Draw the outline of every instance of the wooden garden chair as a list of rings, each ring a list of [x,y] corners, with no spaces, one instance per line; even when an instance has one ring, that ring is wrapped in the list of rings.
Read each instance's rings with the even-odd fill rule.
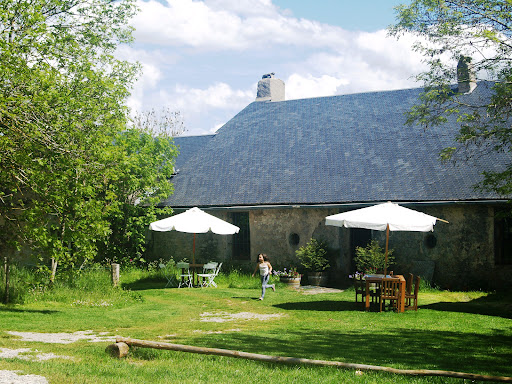
[[[365,302],[366,290],[365,282],[362,275],[358,275],[354,274],[353,276],[353,280],[355,292],[355,302],[358,303],[358,295],[362,296],[360,302],[363,303]]]
[[[381,283],[380,292],[380,312],[382,312],[383,304],[385,305],[385,301],[388,300],[393,307],[393,308],[398,309],[398,304],[400,300],[400,292],[399,288],[400,280],[396,278],[383,278]]]
[[[412,294],[410,291],[405,293],[405,310],[413,310],[417,311],[418,301],[418,295],[419,287],[421,279],[420,276],[416,276],[414,284],[414,291]]]

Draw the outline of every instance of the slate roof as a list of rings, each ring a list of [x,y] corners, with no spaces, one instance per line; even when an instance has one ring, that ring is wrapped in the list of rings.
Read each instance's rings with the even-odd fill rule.
[[[178,137],[174,138],[174,144],[178,147],[179,153],[178,157],[176,158],[175,167],[176,170],[180,170],[190,159],[198,154],[200,154],[200,150],[209,142],[214,135],[204,135],[200,136],[186,136]]]
[[[476,158],[470,163],[440,162],[439,157],[440,150],[454,144],[454,137],[460,127],[453,121],[443,126],[424,131],[420,126],[405,126],[405,114],[417,101],[422,89],[401,90],[356,94],[275,102],[253,102],[229,121],[214,135],[203,137],[177,138],[176,143],[181,146],[181,154],[178,160],[180,172],[173,178],[175,192],[162,204],[177,207],[201,206],[206,207],[268,205],[337,204],[388,201],[403,202],[458,201],[496,199],[495,195],[475,190],[473,186],[480,180],[482,169],[493,170],[500,169],[507,160],[506,156],[493,153],[489,156]],[[489,83],[481,83],[468,98],[489,98]]]

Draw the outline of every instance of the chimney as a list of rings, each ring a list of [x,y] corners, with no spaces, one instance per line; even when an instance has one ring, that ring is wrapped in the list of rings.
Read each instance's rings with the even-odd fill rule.
[[[256,101],[272,101],[272,102],[285,100],[285,85],[283,81],[274,77],[275,73],[270,73],[262,76],[262,79],[258,83],[257,90],[257,94]]]
[[[458,93],[470,93],[477,87],[476,78],[473,66],[471,62],[471,57],[461,56],[458,63],[457,67],[458,89]]]

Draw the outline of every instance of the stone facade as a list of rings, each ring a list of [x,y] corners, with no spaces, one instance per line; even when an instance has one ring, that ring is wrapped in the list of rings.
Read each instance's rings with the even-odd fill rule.
[[[402,274],[414,273],[442,288],[453,289],[489,289],[498,288],[510,283],[507,277],[512,271],[512,266],[496,267],[494,261],[494,208],[491,204],[461,204],[421,205],[412,208],[449,221],[449,225],[438,221],[433,232],[426,233],[410,232],[390,232],[389,247],[394,250],[395,264],[390,269]],[[253,209],[248,210],[250,233],[250,260],[237,261],[233,254],[233,236],[220,236],[209,233],[196,235],[196,260],[203,262],[214,260],[253,265],[259,252],[268,254],[275,268],[295,266],[301,268],[294,252],[313,238],[324,241],[328,247],[331,267],[329,273],[329,285],[348,285],[348,276],[353,270],[353,244],[351,233],[352,229],[325,226],[325,217],[351,208],[284,207]],[[192,256],[193,235],[174,232],[149,234],[150,245],[149,250],[152,258],[167,258],[172,255],[176,261],[185,257],[191,260]],[[226,221],[230,221],[231,212],[227,210],[207,211]],[[384,247],[385,241],[385,232],[371,231],[370,235]]]

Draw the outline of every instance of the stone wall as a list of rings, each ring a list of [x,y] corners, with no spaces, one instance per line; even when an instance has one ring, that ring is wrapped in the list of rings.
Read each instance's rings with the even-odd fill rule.
[[[296,250],[305,245],[313,237],[324,242],[338,255],[338,259],[341,254],[340,249],[339,228],[325,226],[325,217],[336,212],[331,209],[309,208],[285,208],[281,209],[263,209],[250,211],[251,235],[251,259],[256,260],[258,253],[266,253],[277,268],[294,266],[298,267],[299,263],[295,255]],[[335,260],[337,264],[341,264],[341,260]]]
[[[498,269],[494,267],[494,210],[492,206],[473,204],[447,204],[443,205],[419,205],[412,208],[446,220],[449,224],[438,221],[433,232],[428,233],[408,232],[390,232],[389,247],[394,250],[395,264],[389,269],[401,274],[414,273],[442,288],[453,289],[492,289],[503,285],[512,271],[512,266]],[[300,247],[305,245],[312,237],[325,242],[329,249],[330,265],[329,285],[348,284],[348,276],[351,272],[352,253],[350,241],[350,229],[334,227],[325,225],[325,217],[348,209],[330,208],[286,207],[284,208],[249,209],[251,260],[253,266],[259,253],[267,254],[275,268],[295,266],[301,268],[294,252]],[[149,234],[151,258],[167,258],[172,255],[175,260],[186,258],[191,259],[193,238],[191,234],[173,232]],[[203,261],[214,260],[232,262],[232,236],[222,236],[209,233],[196,235],[196,260]],[[385,243],[385,232],[372,231],[372,238],[377,239],[384,249]],[[230,222],[229,211],[207,211]]]

